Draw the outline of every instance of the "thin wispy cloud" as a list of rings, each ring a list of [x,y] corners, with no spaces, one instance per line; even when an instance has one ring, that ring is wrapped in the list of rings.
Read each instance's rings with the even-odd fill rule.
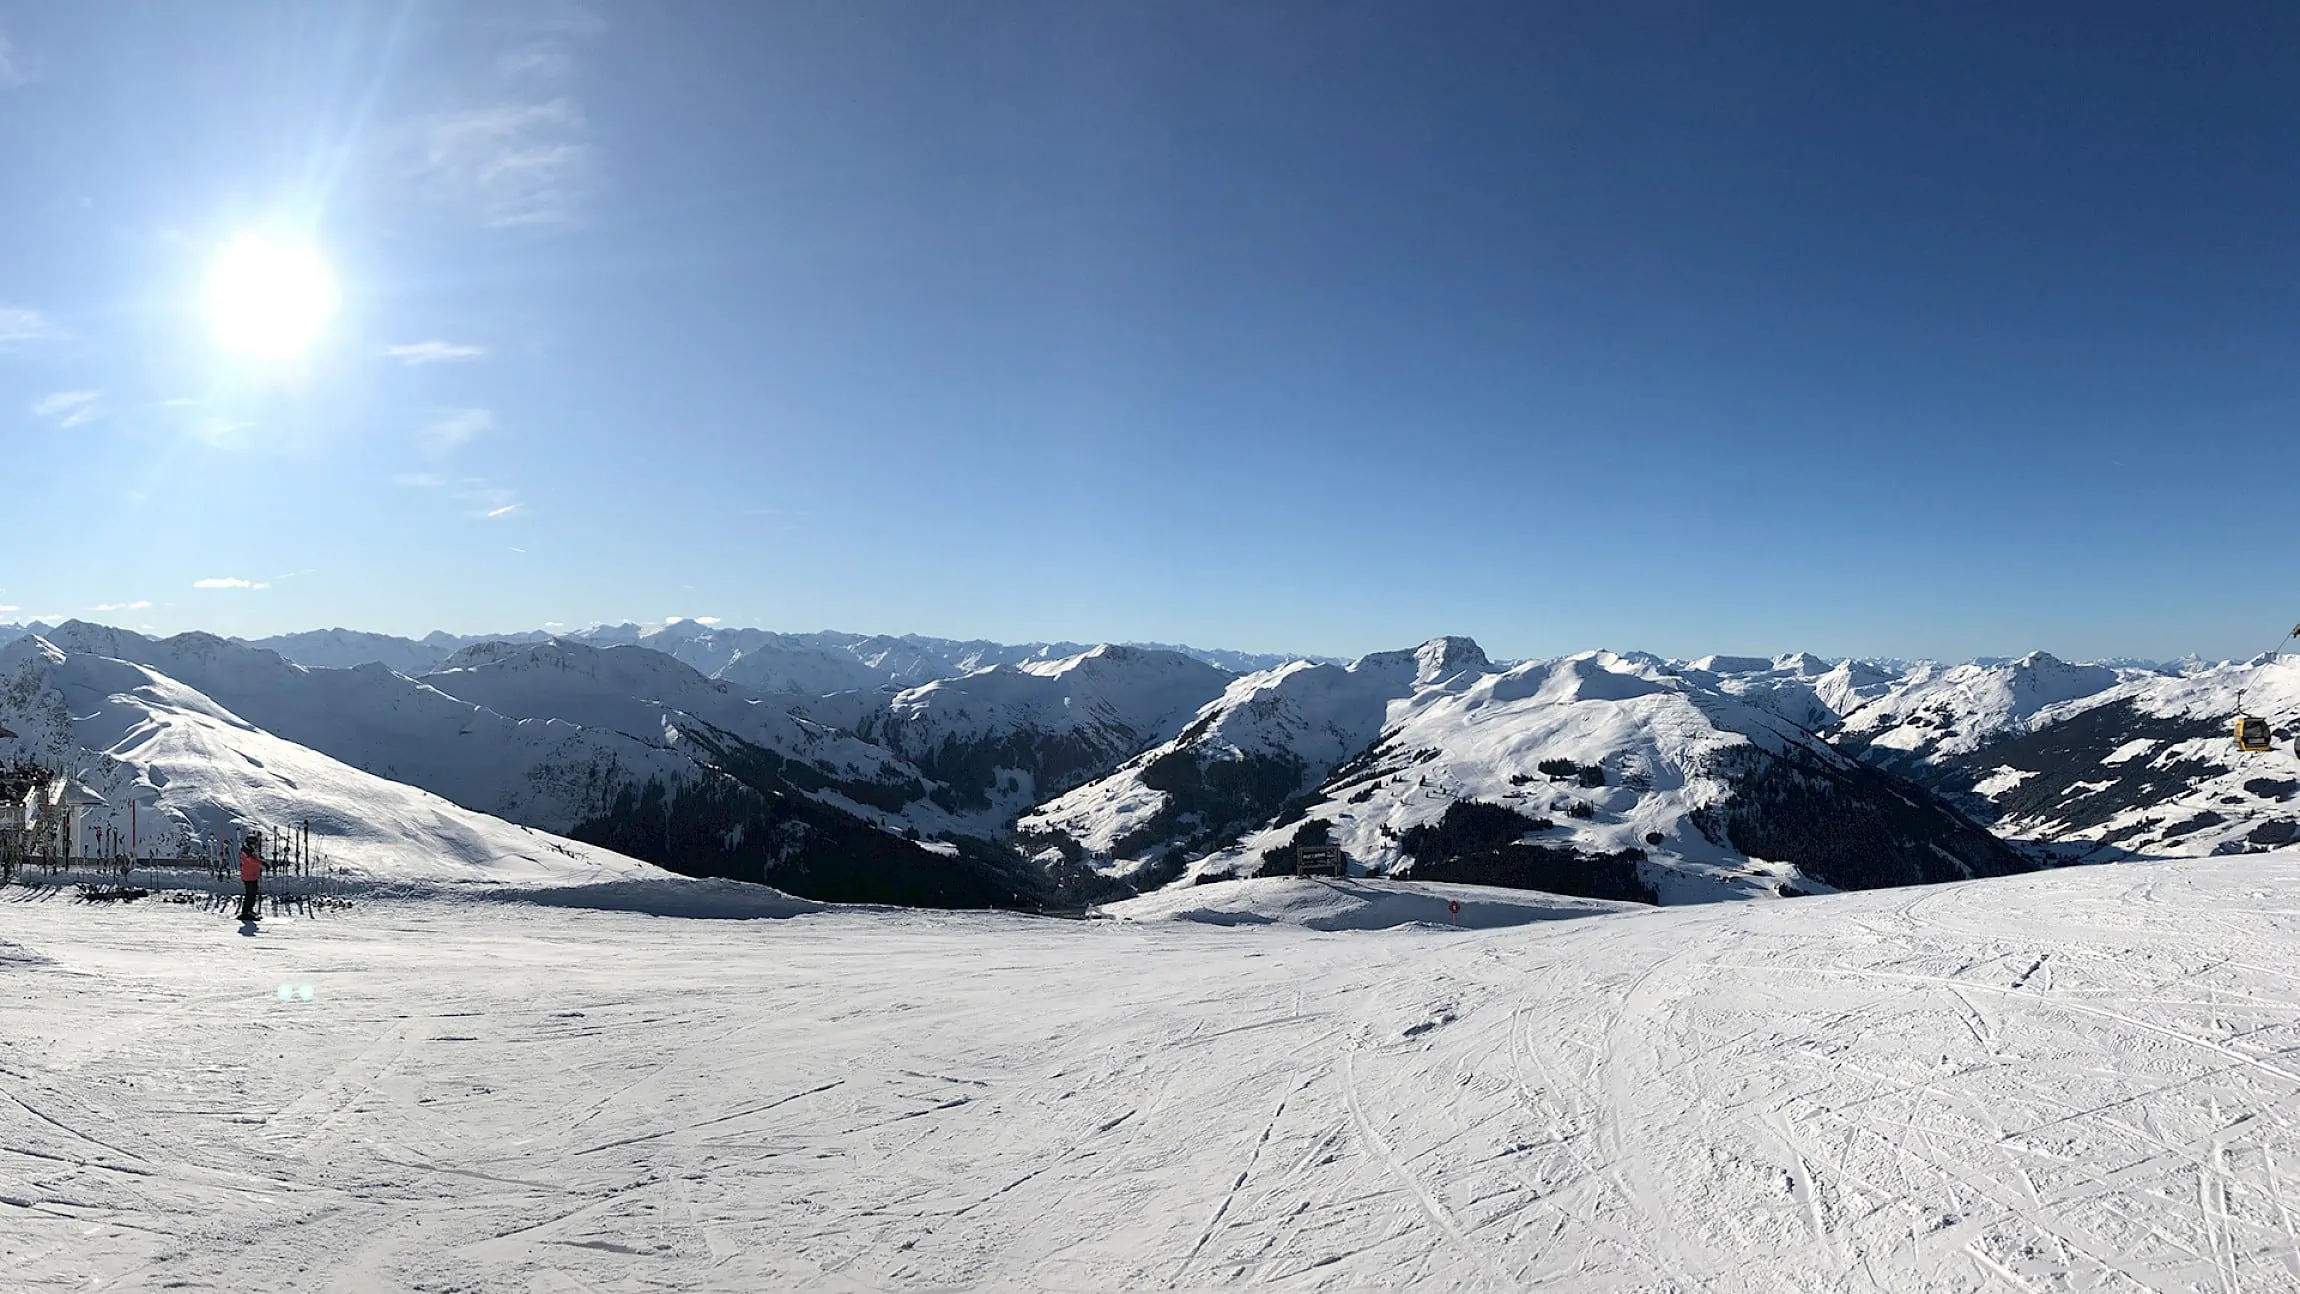
[[[560,96],[535,102],[500,105],[446,115],[433,121],[426,133],[424,163],[426,170],[449,186],[453,195],[474,207],[484,222],[495,227],[558,226],[573,224],[597,184],[596,161],[584,113],[571,97]]]
[[[113,612],[131,610],[139,610],[148,608],[153,604],[148,600],[138,600],[130,602],[95,604],[88,609],[93,612]]]
[[[428,340],[420,342],[387,347],[387,355],[409,365],[472,361],[484,357],[487,352],[483,346],[454,343],[442,340]]]
[[[563,84],[572,79],[576,69],[572,51],[562,39],[546,39],[510,50],[497,60],[496,68],[506,79],[521,80],[546,85]]]
[[[496,485],[481,477],[450,477],[435,473],[411,473],[393,477],[394,483],[408,488],[448,491],[456,502],[462,506],[464,516],[481,520],[493,520],[511,517],[525,510],[525,505],[516,490]]]
[[[525,507],[516,490],[499,486],[479,477],[451,477],[437,473],[408,473],[392,477],[394,483],[407,488],[447,491],[464,508],[463,516],[481,520],[494,520],[512,517],[524,511]]]
[[[100,393],[92,391],[66,391],[49,394],[29,407],[34,416],[54,421],[61,428],[75,427],[94,420],[98,416],[97,401]]]
[[[0,28],[0,89],[21,85],[25,78],[13,44],[4,28]]]
[[[587,8],[567,5],[540,19],[517,23],[484,84],[462,87],[465,99],[404,124],[395,132],[403,166],[421,191],[461,207],[486,224],[499,227],[551,227],[578,224],[588,202],[601,186],[600,156],[578,94],[582,43],[604,31],[604,22]]]
[[[474,408],[455,411],[434,421],[421,432],[418,439],[423,450],[429,457],[440,458],[449,455],[478,436],[492,429],[495,425],[492,413],[485,409]]]
[[[470,508],[466,515],[479,520],[496,520],[511,517],[523,511],[525,505],[515,490],[490,484],[483,481],[470,481],[464,483],[457,497]]]
[[[22,307],[0,306],[0,344],[14,344],[52,339],[59,335],[59,329],[38,310]]]
[[[209,577],[196,580],[192,583],[192,588],[204,590],[261,590],[269,587],[268,582],[252,581],[235,577]]]

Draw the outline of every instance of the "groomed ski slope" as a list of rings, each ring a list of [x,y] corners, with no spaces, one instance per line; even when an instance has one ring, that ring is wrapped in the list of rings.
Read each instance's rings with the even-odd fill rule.
[[[1062,1288],[2057,1289],[2289,1288],[2300,1281],[2293,1202],[2300,1197],[2300,852],[2097,868],[1931,888],[1604,915],[1493,930],[1350,930],[848,910],[742,923],[443,901],[370,902],[336,918],[268,922],[258,937],[188,906],[0,903],[0,1284],[12,1289],[415,1290]]]

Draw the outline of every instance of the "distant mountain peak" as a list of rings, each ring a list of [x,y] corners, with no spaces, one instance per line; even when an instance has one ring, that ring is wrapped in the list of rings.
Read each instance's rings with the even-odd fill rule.
[[[1465,673],[1484,673],[1493,671],[1493,665],[1478,643],[1466,636],[1443,636],[1426,641],[1415,651],[1417,683],[1427,684],[1441,681]]]
[[[1773,658],[1765,657],[1710,654],[1695,659],[1688,663],[1687,668],[1707,673],[1724,674],[1757,673],[1772,669],[1776,663]]]

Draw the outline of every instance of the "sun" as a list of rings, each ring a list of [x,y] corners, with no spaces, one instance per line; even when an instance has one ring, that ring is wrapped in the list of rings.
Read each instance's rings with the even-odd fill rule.
[[[207,313],[215,341],[228,351],[258,361],[284,361],[300,357],[317,337],[339,304],[339,292],[334,273],[319,250],[311,242],[290,236],[250,234],[226,244],[211,267],[207,287]]]

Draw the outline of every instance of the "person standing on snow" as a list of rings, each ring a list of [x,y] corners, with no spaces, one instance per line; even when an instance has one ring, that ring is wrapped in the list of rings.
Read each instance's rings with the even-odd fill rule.
[[[244,894],[240,917],[243,923],[258,921],[259,883],[263,868],[259,834],[251,832],[246,839],[240,857],[240,876],[244,886]]]

